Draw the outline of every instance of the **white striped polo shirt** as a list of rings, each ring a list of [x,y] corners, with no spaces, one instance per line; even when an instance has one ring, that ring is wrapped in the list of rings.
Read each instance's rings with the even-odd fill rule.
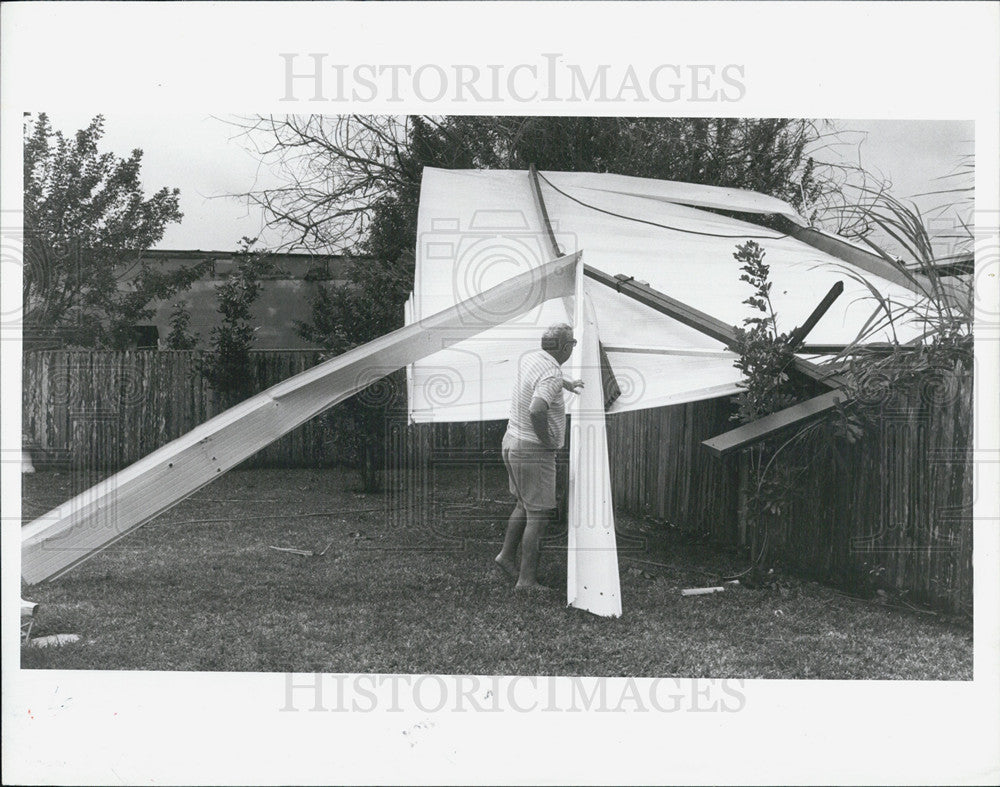
[[[522,441],[537,444],[541,443],[532,426],[530,416],[530,403],[536,396],[549,404],[548,415],[549,432],[555,443],[546,447],[559,449],[563,445],[565,429],[565,408],[563,390],[563,378],[561,368],[551,354],[540,349],[529,353],[520,358],[513,388],[507,433],[512,437]]]

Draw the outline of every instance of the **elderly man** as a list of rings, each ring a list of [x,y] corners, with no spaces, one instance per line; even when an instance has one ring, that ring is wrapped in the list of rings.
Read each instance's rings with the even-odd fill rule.
[[[502,550],[495,558],[496,563],[517,580],[516,588],[524,590],[545,588],[537,581],[540,541],[547,520],[556,506],[556,482],[555,453],[564,443],[565,423],[564,390],[576,391],[583,386],[582,380],[570,381],[564,379],[560,368],[569,358],[576,343],[571,326],[557,323],[546,330],[541,340],[541,349],[526,354],[519,361],[513,392],[508,425],[502,444],[502,455],[509,474],[510,490],[518,500],[508,523]],[[519,570],[515,558],[519,543],[522,548]]]

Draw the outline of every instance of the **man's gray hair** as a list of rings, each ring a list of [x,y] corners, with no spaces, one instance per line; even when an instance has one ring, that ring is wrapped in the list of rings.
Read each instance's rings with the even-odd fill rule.
[[[545,350],[553,350],[558,349],[573,338],[573,328],[569,325],[565,323],[559,323],[551,326],[543,333],[541,340],[541,347]]]

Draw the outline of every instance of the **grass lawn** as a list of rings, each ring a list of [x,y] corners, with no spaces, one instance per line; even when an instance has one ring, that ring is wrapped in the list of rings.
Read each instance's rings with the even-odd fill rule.
[[[620,561],[624,616],[605,620],[565,606],[565,537],[551,536],[542,555],[541,581],[561,589],[551,594],[522,596],[493,564],[510,507],[503,471],[489,469],[480,478],[463,469],[436,474],[435,513],[422,518],[417,507],[398,506],[389,514],[390,497],[354,493],[355,476],[342,470],[240,470],[228,474],[150,524],[55,582],[23,589],[23,596],[41,603],[32,636],[76,632],[82,641],[59,648],[21,648],[22,668],[646,676],[729,678],[972,679],[972,628],[954,621],[857,600],[816,584],[789,579],[780,591],[737,588],[709,596],[680,597],[680,588],[713,584],[720,574],[741,569],[739,560],[680,539],[641,533],[640,522],[621,516]],[[24,517],[29,521],[70,496],[69,474],[42,472],[24,477]],[[319,550],[330,544],[324,557],[305,557],[268,548],[274,546]]]

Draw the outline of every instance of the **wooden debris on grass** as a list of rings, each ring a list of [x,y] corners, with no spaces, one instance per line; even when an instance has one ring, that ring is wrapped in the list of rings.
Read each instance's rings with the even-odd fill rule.
[[[698,588],[689,588],[681,590],[681,596],[692,596],[712,594],[725,591],[727,586],[734,586],[739,585],[739,580],[732,580],[724,583],[723,585]]]
[[[336,539],[331,539],[321,551],[310,550],[287,547],[269,546],[269,548],[276,551],[289,553],[309,557],[321,557],[325,555]]]
[[[311,557],[315,553],[311,550],[306,550],[294,548],[273,546],[273,545],[268,548],[277,551]]]

